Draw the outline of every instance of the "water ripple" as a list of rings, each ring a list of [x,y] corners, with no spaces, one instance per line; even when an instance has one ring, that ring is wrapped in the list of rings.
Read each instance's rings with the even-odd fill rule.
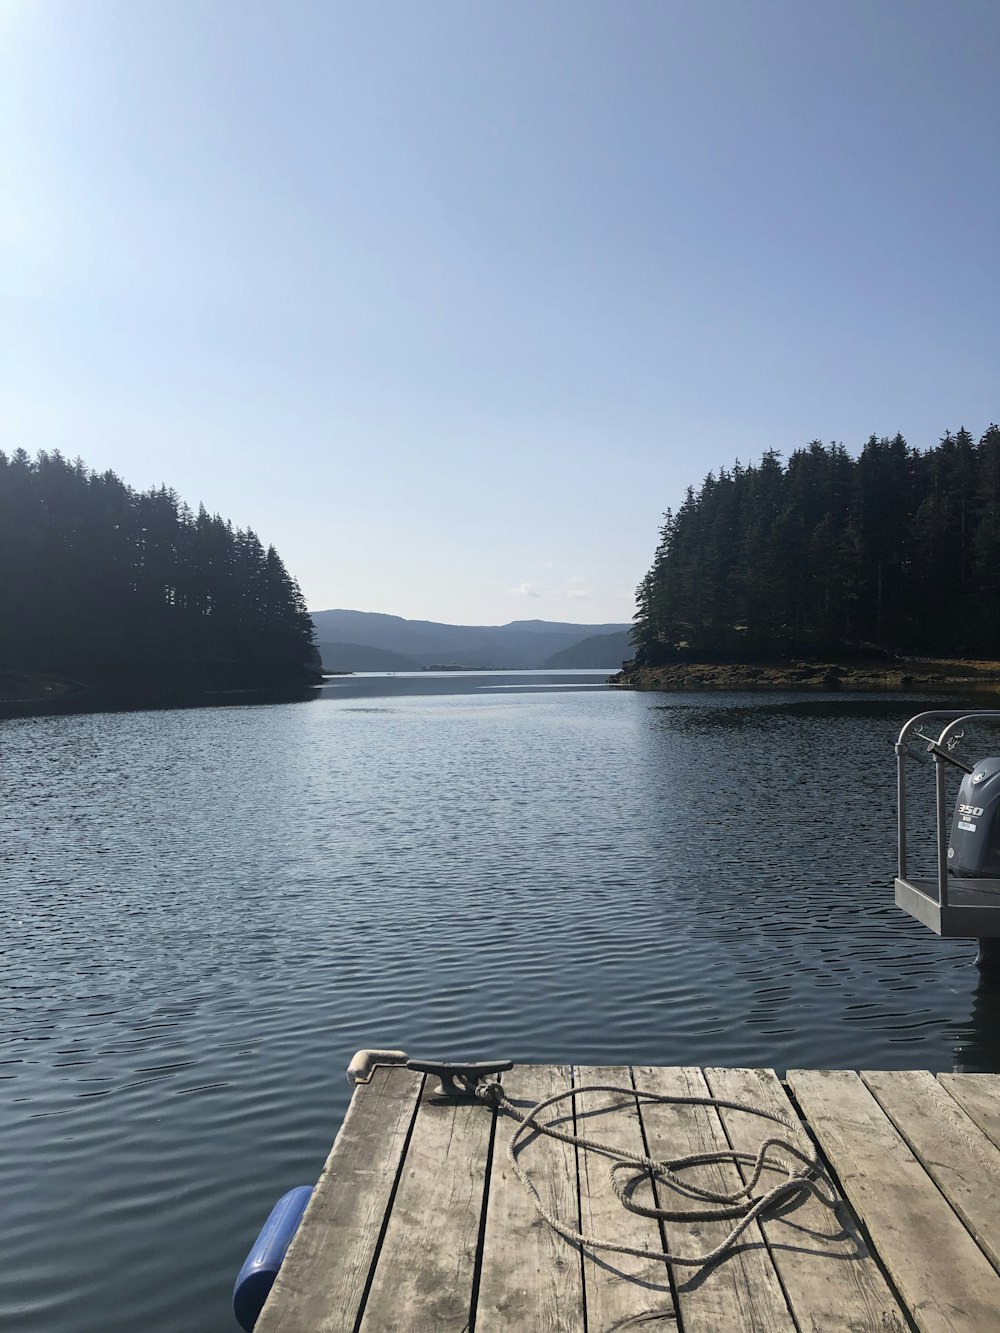
[[[979,985],[969,943],[940,941],[894,909],[893,733],[921,699],[624,695],[568,678],[556,689],[466,677],[414,683],[401,678],[347,681],[315,704],[27,719],[4,723],[0,800],[18,815],[0,833],[0,861],[8,915],[0,955],[0,1105],[3,1121],[0,1324],[14,1333],[80,1333],[81,1313],[107,1333],[151,1327],[162,1333],[228,1333],[230,1282],[272,1201],[292,1185],[315,1180],[348,1099],[343,1070],[356,1048],[371,1045],[549,1061],[1000,1069],[1000,996]],[[931,809],[915,799],[916,825]],[[915,832],[916,855],[932,845]]]

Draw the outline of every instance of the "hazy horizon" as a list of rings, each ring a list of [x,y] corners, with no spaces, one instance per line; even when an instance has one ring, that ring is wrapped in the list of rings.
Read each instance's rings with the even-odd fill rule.
[[[348,612],[353,614],[382,615],[409,621],[443,624],[453,624],[465,627],[504,627],[517,623],[531,624],[536,623],[561,624],[586,627],[610,625],[617,627],[630,625],[632,618],[628,617],[620,621],[593,620],[579,621],[565,619],[564,617],[516,616],[505,622],[490,622],[481,620],[454,622],[437,620],[431,616],[414,615],[403,616],[393,612],[338,606],[338,607],[309,607],[309,615],[323,614],[329,612]]]

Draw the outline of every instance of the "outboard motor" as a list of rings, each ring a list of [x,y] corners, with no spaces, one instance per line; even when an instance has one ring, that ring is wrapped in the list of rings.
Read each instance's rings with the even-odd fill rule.
[[[1000,878],[1000,756],[981,760],[963,777],[957,799],[948,852],[948,871],[953,876],[974,878]]]

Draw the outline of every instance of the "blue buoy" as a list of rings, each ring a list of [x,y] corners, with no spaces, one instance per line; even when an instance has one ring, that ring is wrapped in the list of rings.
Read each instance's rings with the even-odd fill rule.
[[[291,1190],[279,1199],[265,1222],[236,1279],[233,1291],[233,1308],[238,1323],[247,1333],[251,1333],[276,1277],[312,1194],[312,1186],[301,1186]]]

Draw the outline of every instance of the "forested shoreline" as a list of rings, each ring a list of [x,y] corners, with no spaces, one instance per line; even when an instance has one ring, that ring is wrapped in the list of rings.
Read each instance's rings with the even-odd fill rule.
[[[823,656],[836,660],[862,655],[1000,658],[1000,428],[992,424],[978,441],[964,428],[923,452],[908,445],[903,436],[870,438],[856,458],[841,445],[814,442],[793,452],[785,465],[776,451],[767,451],[760,463],[710,473],[698,491],[691,487],[677,513],[666,512],[652,566],[639,586],[633,636],[637,669],[684,661],[752,662]]]
[[[301,592],[273,546],[265,548],[253,530],[238,528],[201,507],[194,513],[167,487],[136,492],[112,472],[97,473],[57,452],[40,452],[34,460],[19,449],[9,457],[0,452],[0,670],[16,694],[17,682],[45,677],[47,694],[85,691],[155,697],[209,690],[295,689],[320,679],[312,625]]]

